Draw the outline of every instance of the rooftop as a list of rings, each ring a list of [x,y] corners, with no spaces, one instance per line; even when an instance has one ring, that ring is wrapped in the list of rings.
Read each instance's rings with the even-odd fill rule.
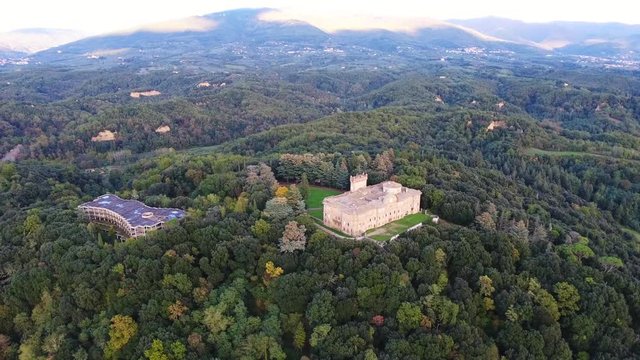
[[[324,204],[330,204],[340,208],[345,212],[354,213],[359,211],[381,207],[383,204],[394,203],[417,195],[421,196],[421,191],[405,187],[396,182],[391,181],[387,181],[379,184],[369,186],[353,191],[330,197],[324,198]]]
[[[133,200],[126,200],[112,194],[105,194],[89,202],[83,203],[78,207],[90,207],[101,208],[113,211],[124,218],[132,227],[145,226],[151,226],[168,221],[182,218],[186,215],[185,211],[174,208],[162,208],[150,207],[139,201]]]

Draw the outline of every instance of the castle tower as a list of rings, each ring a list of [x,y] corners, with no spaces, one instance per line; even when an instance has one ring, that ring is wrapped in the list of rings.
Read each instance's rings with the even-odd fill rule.
[[[361,174],[359,174],[354,176],[350,176],[350,191],[352,192],[358,190],[367,186],[368,175],[365,173]]]

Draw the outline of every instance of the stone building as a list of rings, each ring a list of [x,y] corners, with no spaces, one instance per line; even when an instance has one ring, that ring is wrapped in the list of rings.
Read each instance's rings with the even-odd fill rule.
[[[143,236],[149,231],[159,229],[164,227],[164,223],[170,220],[183,218],[186,214],[183,210],[172,208],[160,208],[150,207],[141,202],[134,200],[125,200],[113,194],[105,194],[92,201],[79,205],[78,209],[91,221],[107,225],[114,225],[117,231],[119,237],[126,237],[124,238]]]
[[[353,236],[360,236],[370,229],[379,227],[388,223],[402,218],[407,215],[420,212],[420,205],[421,191],[404,187],[397,182],[389,181],[367,187],[367,173],[350,177],[351,186],[350,191],[336,196],[328,197],[323,200],[323,224]]]

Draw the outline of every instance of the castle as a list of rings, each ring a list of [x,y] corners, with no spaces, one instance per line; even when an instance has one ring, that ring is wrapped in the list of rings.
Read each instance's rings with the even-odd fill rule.
[[[350,191],[336,196],[328,197],[323,200],[323,224],[353,236],[360,236],[370,229],[379,227],[388,223],[402,218],[407,215],[420,212],[420,203],[421,191],[404,187],[397,182],[387,181],[367,187],[368,174],[361,174],[350,177]]]

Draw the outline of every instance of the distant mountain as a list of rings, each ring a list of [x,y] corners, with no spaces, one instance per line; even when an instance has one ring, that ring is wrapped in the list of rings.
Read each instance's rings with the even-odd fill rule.
[[[24,29],[0,33],[0,51],[6,52],[23,53],[32,53],[44,50],[53,47],[78,40],[86,36],[77,31],[61,29],[45,29],[37,28],[35,29]]]
[[[479,47],[497,51],[540,51],[532,47],[490,37],[457,25],[440,22],[416,27],[408,30],[380,29],[375,28],[350,30],[348,26],[333,30],[324,30],[307,22],[293,19],[272,19],[266,16],[274,11],[269,9],[242,9],[212,14],[169,23],[147,26],[138,30],[87,38],[38,53],[35,57],[36,62],[74,65],[89,64],[111,65],[136,63],[157,66],[225,66],[231,64],[243,66],[278,65],[306,63],[324,63],[328,65],[335,60],[369,61],[382,58],[380,64],[396,64],[397,57],[401,52],[404,61],[430,56],[439,58],[446,50]]]
[[[422,61],[439,61],[448,57],[461,62],[494,60],[499,61],[515,61],[532,56],[543,60],[545,55],[586,55],[608,59],[614,65],[627,58],[638,59],[640,52],[640,25],[558,22],[543,24],[532,24],[500,18],[487,18],[446,22],[423,19],[402,20],[389,18],[368,19],[340,17],[308,18],[298,17],[271,9],[240,9],[145,26],[138,29],[86,38],[40,52],[30,57],[32,64],[97,67],[122,66],[133,66],[145,71],[161,69],[185,70],[191,67],[205,68],[211,71],[224,71],[230,69],[282,66],[321,67],[356,64],[374,67],[391,68]]]
[[[528,23],[520,21],[494,17],[465,20],[450,20],[449,22],[473,29],[488,35],[515,42],[534,46],[569,54],[601,56],[615,54],[619,55],[629,51],[640,51],[640,25],[630,25],[618,23],[559,22],[539,23]]]

